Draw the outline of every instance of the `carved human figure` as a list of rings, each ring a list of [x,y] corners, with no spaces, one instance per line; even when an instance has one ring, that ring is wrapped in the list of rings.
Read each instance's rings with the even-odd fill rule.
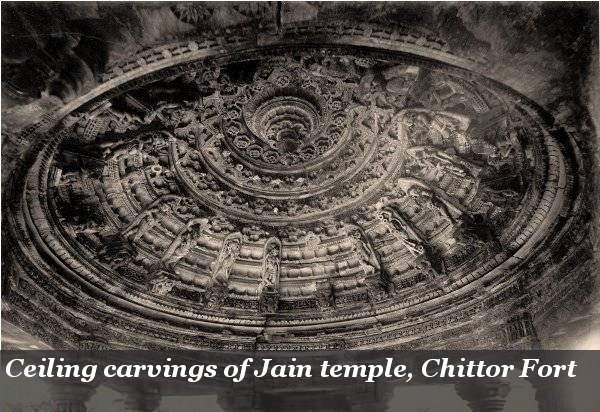
[[[448,112],[431,111],[426,109],[412,109],[408,110],[402,110],[395,115],[393,122],[396,134],[401,135],[409,142],[411,146],[431,146],[447,148],[452,146],[458,153],[465,153],[471,148],[465,134],[469,126],[470,122],[470,118],[466,116]]]
[[[367,288],[369,299],[375,299],[381,295],[382,289],[388,292],[392,292],[392,280],[389,271],[385,268],[380,259],[380,255],[376,251],[369,237],[360,226],[356,226],[356,230],[350,232],[354,243],[353,252],[359,257],[359,263],[364,275],[360,277],[360,280]]]
[[[406,172],[429,183],[433,184],[443,190],[450,196],[458,198],[460,201],[468,203],[472,197],[479,182],[478,174],[481,170],[481,168],[457,156],[443,152],[431,147],[411,147],[406,151],[409,156],[406,163]]]
[[[305,237],[305,243],[307,248],[311,250],[315,250],[321,242],[320,237],[313,232],[309,232]]]
[[[448,76],[438,76],[433,77],[431,82],[431,86],[427,95],[429,105],[443,109],[449,109],[459,107],[463,110],[474,112],[480,112],[485,111],[488,107],[484,101],[478,93],[466,84],[459,81]]]
[[[279,282],[280,270],[280,265],[281,243],[276,239],[271,237],[265,246],[265,255],[263,261],[263,274],[259,288],[262,291],[277,291]]]
[[[226,285],[228,282],[229,276],[234,263],[238,256],[241,249],[241,235],[238,233],[234,233],[226,238],[219,255],[216,261],[212,265],[212,283],[217,284]]]
[[[142,236],[152,230],[155,226],[159,224],[161,217],[166,213],[170,211],[169,205],[165,203],[160,203],[154,208],[144,211],[133,220],[122,232],[124,238],[130,239],[131,243],[134,243],[140,240]]]
[[[326,310],[335,306],[335,303],[333,286],[330,279],[317,284],[317,289],[315,293],[315,303],[316,307],[320,310]]]
[[[360,80],[360,85],[361,91],[360,95],[355,98],[364,106],[371,108],[375,108],[391,110],[399,106],[404,99],[399,96],[395,93],[390,93],[390,90],[386,88],[388,82],[378,76],[373,69],[368,69],[362,76]]]
[[[388,229],[407,249],[413,256],[417,257],[422,255],[425,253],[425,249],[421,241],[413,238],[409,234],[411,231],[407,224],[399,217],[390,211],[385,210],[380,212],[380,219],[388,225]]]
[[[196,237],[199,233],[199,231],[195,229],[191,230],[179,235],[174,242],[169,248],[167,252],[161,260],[164,266],[171,268],[190,252],[193,247],[196,246],[197,242]]]
[[[101,127],[97,134],[100,134],[105,131],[108,130],[118,133],[124,133],[130,130],[134,130],[138,129],[140,125],[144,123],[138,115],[125,111],[121,111],[111,106],[107,106],[101,110],[103,111],[97,113],[92,120]]]
[[[161,259],[161,264],[165,267],[171,269],[195,247],[203,231],[208,223],[208,219],[195,219],[187,224],[186,228],[182,230],[171,244]]]
[[[353,245],[353,250],[359,258],[360,265],[366,275],[370,275],[381,271],[381,265],[377,256],[377,255],[369,241],[368,241],[358,228],[352,232]]]
[[[224,294],[220,293],[215,290],[214,290],[209,293],[208,292],[205,298],[207,308],[214,309],[218,308],[223,305],[222,304],[224,300]]]

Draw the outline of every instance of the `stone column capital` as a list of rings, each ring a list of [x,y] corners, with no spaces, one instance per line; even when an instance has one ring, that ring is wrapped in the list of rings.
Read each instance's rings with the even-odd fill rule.
[[[505,382],[495,379],[482,379],[478,380],[467,380],[459,382],[454,386],[457,393],[463,400],[467,401],[470,408],[475,412],[502,411],[506,401],[505,399],[510,391],[510,386]]]
[[[151,412],[156,410],[159,406],[162,399],[161,395],[157,392],[138,390],[131,390],[124,393],[123,406],[124,404],[124,410],[138,412]]]
[[[66,380],[55,380],[50,382],[49,391],[51,398],[51,403],[50,412],[86,412],[86,407],[85,405],[96,391],[95,385],[91,384],[69,379]]]

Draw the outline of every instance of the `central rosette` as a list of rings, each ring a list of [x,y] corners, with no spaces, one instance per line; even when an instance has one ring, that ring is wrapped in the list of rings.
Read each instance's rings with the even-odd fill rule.
[[[370,101],[360,98],[364,92],[358,81],[343,81],[329,64],[324,67],[320,62],[323,57],[315,57],[313,61],[299,61],[282,65],[279,59],[264,61],[244,76],[236,75],[226,67],[221,71],[227,75],[227,87],[205,98],[197,111],[203,115],[203,124],[210,139],[172,143],[170,164],[175,165],[178,179],[198,202],[211,209],[243,221],[274,225],[286,225],[290,222],[307,223],[353,210],[373,197],[398,172],[403,150],[397,150],[400,144],[384,127],[387,123],[380,113],[372,113]]]
[[[348,103],[348,91],[333,84],[300,66],[288,67],[279,67],[266,65],[257,71],[251,84],[246,84],[239,89],[240,93],[227,100],[224,107],[228,115],[223,124],[225,138],[231,149],[250,167],[254,166],[263,170],[294,173],[300,167],[305,167],[330,160],[330,154],[341,146],[348,131],[348,117],[345,110]]]
[[[303,97],[287,95],[275,96],[263,102],[258,108],[249,122],[249,126],[253,133],[264,141],[272,148],[283,154],[295,152],[305,144],[311,141],[313,135],[320,125],[321,110],[316,104]]]

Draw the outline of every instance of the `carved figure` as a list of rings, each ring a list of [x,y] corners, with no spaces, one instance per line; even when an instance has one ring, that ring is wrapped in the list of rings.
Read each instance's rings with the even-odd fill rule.
[[[380,213],[380,219],[388,224],[388,229],[409,251],[413,256],[417,257],[421,256],[425,253],[425,249],[422,243],[419,239],[411,238],[408,232],[413,233],[413,232],[403,220],[403,219],[390,211],[385,211],[385,210]]]
[[[163,209],[159,211],[155,210],[149,210],[145,211],[138,216],[123,232],[123,236],[126,238],[130,238],[132,235],[131,243],[135,243],[146,233],[150,231],[153,227],[157,225],[160,216],[160,212],[166,211]]]
[[[358,228],[352,232],[353,243],[354,243],[353,251],[358,255],[361,267],[366,275],[372,275],[370,274],[380,273],[381,269],[381,265],[374,249],[364,234],[363,234],[361,229]]]
[[[123,237],[127,239],[131,238],[129,242],[133,243],[137,242],[145,233],[147,233],[160,223],[161,217],[170,212],[171,212],[171,205],[179,199],[177,196],[168,195],[161,197],[148,206],[148,208],[141,213],[128,225],[121,231]]]
[[[280,266],[281,245],[278,239],[272,238],[266,242],[264,250],[263,266],[262,270],[263,274],[259,288],[260,291],[277,291],[279,286]]]
[[[165,295],[171,291],[175,284],[174,281],[165,276],[160,276],[160,277],[153,279],[150,283],[151,292],[158,295]]]
[[[203,231],[208,226],[208,219],[200,218],[202,219],[195,219],[187,223],[186,228],[182,230],[171,244],[161,259],[161,264],[165,267],[171,269],[197,245],[197,242]]]
[[[421,205],[434,212],[436,216],[448,220],[451,224],[456,224],[457,222],[453,215],[450,212],[447,206],[443,201],[436,197],[434,193],[426,190],[417,186],[412,186],[407,193],[414,199],[417,204]]]
[[[229,235],[224,242],[220,253],[216,261],[212,265],[212,283],[227,285],[229,277],[233,265],[238,256],[241,249],[241,242],[242,238],[241,234],[236,232],[236,233]]]

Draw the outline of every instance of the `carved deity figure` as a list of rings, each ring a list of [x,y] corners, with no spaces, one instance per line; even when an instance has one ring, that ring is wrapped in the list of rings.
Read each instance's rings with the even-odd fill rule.
[[[219,308],[223,305],[226,293],[225,289],[224,291],[225,285],[220,287],[214,288],[208,292],[205,296],[206,307],[210,309],[215,309]]]
[[[167,167],[169,163],[168,156],[168,150],[169,146],[168,137],[163,134],[154,134],[154,133],[149,136],[145,136],[145,138],[140,140],[138,144],[138,151],[143,154],[143,166],[150,166],[160,164]]]
[[[358,228],[352,232],[353,244],[353,250],[359,258],[360,265],[366,275],[372,275],[370,274],[380,273],[381,269],[381,265],[375,251],[370,243]]]
[[[456,161],[452,156],[428,147],[421,148],[412,148],[408,150],[409,154],[414,156],[425,168],[431,171],[436,178],[441,178],[442,175],[446,173],[453,175],[460,178],[465,178],[470,175],[470,171],[460,162]]]
[[[371,242],[371,240],[365,232],[358,225],[351,233],[353,241],[353,251],[359,259],[359,264],[364,274],[360,278],[360,283],[365,285],[370,299],[377,299],[381,294],[382,289],[389,292],[391,291],[392,282],[389,272],[383,267],[379,256]]]
[[[162,216],[170,210],[169,206],[166,204],[159,204],[157,207],[143,212],[134,219],[122,232],[125,238],[130,238],[131,243],[137,242],[145,234],[152,230],[159,222]]]
[[[281,245],[278,239],[272,238],[267,241],[265,248],[265,254],[263,260],[263,274],[259,288],[262,291],[277,291],[278,289],[280,272],[280,263]]]
[[[431,84],[428,92],[424,97],[427,105],[444,109],[459,108],[471,112],[484,112],[488,107],[484,100],[474,89],[464,82],[461,82],[457,79],[452,78],[448,76],[440,76],[438,75],[431,79]]]
[[[315,294],[315,301],[316,307],[320,310],[327,310],[335,306],[335,293],[330,279],[326,281],[321,283],[317,286],[317,290]]]
[[[241,234],[235,233],[230,235],[226,238],[216,261],[212,265],[212,283],[217,284],[226,285],[228,282],[229,276],[234,263],[238,256],[241,249]]]
[[[320,237],[313,232],[309,232],[305,237],[305,243],[307,248],[311,250],[315,250],[321,242]]]
[[[133,113],[117,109],[109,103],[100,107],[89,115],[82,117],[76,127],[77,134],[85,141],[89,142],[94,140],[99,136],[108,131],[112,131],[116,133],[124,133],[130,130],[137,130],[143,124],[143,120],[137,115]]]
[[[417,257],[422,256],[425,252],[423,244],[415,235],[411,236],[412,231],[406,222],[396,214],[390,211],[385,210],[380,212],[380,219],[385,222],[388,227],[388,229],[394,236],[398,240],[402,243],[413,256]]]
[[[195,247],[203,231],[206,227],[208,223],[208,219],[194,219],[188,223],[171,244],[161,259],[161,264],[165,267],[171,269]]]
[[[224,304],[228,291],[228,281],[230,273],[234,263],[238,256],[241,249],[242,236],[238,231],[228,236],[224,242],[217,260],[211,264],[212,273],[210,282],[207,286],[206,292],[204,296],[204,301],[208,309],[218,309]]]
[[[406,163],[406,169],[407,173],[433,184],[443,190],[450,196],[458,198],[463,202],[469,202],[479,182],[478,176],[481,170],[481,168],[457,156],[443,152],[431,147],[411,147],[406,151],[409,156]]]
[[[397,133],[403,132],[404,138],[408,140],[411,146],[434,146],[440,148],[452,148],[458,153],[464,154],[469,153],[472,149],[472,143],[467,137],[466,133],[472,120],[469,117],[455,113],[439,111],[432,111],[425,109],[412,109],[399,112],[394,122],[397,128]]]

